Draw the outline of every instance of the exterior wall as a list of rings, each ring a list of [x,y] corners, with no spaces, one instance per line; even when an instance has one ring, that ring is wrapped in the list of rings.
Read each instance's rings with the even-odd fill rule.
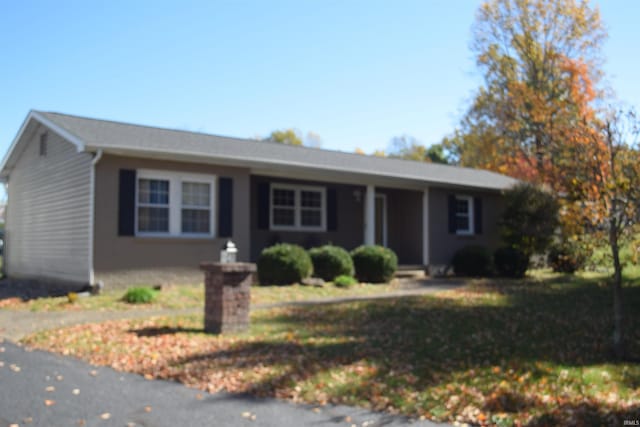
[[[89,281],[89,231],[91,154],[78,152],[74,145],[40,125],[31,124],[24,136],[28,141],[9,177],[6,231],[6,270],[9,277],[51,280],[86,285]],[[40,135],[47,132],[47,156],[40,156]]]
[[[364,240],[363,222],[364,218],[364,188],[360,186],[317,182],[318,181],[304,181],[270,177],[251,176],[251,220],[250,225],[251,231],[252,247],[250,260],[255,262],[263,249],[279,242],[293,243],[308,248],[330,243],[350,250],[362,244]],[[294,231],[274,231],[258,228],[258,182],[283,183],[293,183],[307,185],[331,187],[336,189],[338,215],[337,230],[324,232]],[[359,202],[355,198],[354,193],[358,189],[362,195]]]
[[[422,227],[422,192],[405,190],[377,188],[376,193],[386,194],[387,212],[387,246],[396,253],[400,264],[422,264],[422,242],[423,236]]]
[[[206,174],[233,178],[233,235],[230,239],[238,246],[238,261],[247,261],[250,255],[251,245],[249,231],[249,170],[213,165],[185,163],[104,155],[96,167],[94,266],[96,280],[101,281],[108,287],[130,286],[137,284],[195,283],[203,281],[203,273],[198,269],[201,261],[218,261],[220,250],[228,238],[143,237],[118,235],[118,209],[119,169],[147,169]],[[215,199],[213,208],[217,210],[219,201]],[[217,229],[218,224],[211,224]],[[216,198],[220,196],[216,190]]]
[[[470,245],[481,245],[495,250],[500,243],[497,221],[503,208],[502,196],[498,193],[433,188],[429,189],[429,255],[430,267],[439,268],[443,266],[449,266],[455,252],[465,246]],[[482,214],[483,232],[479,235],[465,235],[449,234],[448,229],[448,194],[458,194],[482,198],[483,210]]]

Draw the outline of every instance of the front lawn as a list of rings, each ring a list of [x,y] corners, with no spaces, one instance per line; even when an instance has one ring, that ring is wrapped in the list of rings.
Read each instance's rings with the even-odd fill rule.
[[[640,364],[615,362],[610,358],[609,345],[611,328],[610,293],[599,278],[546,275],[523,281],[475,281],[471,286],[430,296],[307,307],[293,307],[253,312],[251,332],[238,335],[213,336],[202,333],[202,316],[114,322],[80,326],[35,335],[25,340],[28,345],[76,356],[94,363],[155,378],[173,379],[209,391],[245,392],[319,404],[343,403],[438,420],[497,425],[621,425],[624,419],[640,419]],[[640,292],[640,285],[624,289],[631,356],[640,357]]]
[[[166,286],[158,293],[155,302],[148,304],[129,304],[121,300],[126,290],[108,290],[97,296],[80,297],[74,303],[70,303],[68,297],[61,297],[41,298],[25,301],[15,298],[0,300],[0,309],[27,310],[38,312],[49,311],[106,310],[115,311],[120,310],[143,309],[173,309],[204,308],[204,284],[197,285],[178,285]],[[323,287],[297,285],[287,286],[255,286],[251,288],[251,303],[255,305],[333,297],[345,297],[380,294],[397,290],[397,286],[393,284],[357,284],[349,288],[343,288],[337,287],[330,283],[326,283]]]

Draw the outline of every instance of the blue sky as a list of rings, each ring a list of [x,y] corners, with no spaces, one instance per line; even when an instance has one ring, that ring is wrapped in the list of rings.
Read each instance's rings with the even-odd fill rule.
[[[4,154],[30,108],[240,137],[267,136],[272,130],[293,127],[305,133],[311,131],[320,135],[324,148],[352,151],[358,146],[368,152],[386,147],[392,137],[408,133],[426,144],[437,142],[452,131],[463,108],[480,82],[469,47],[472,20],[480,1],[463,0],[370,1],[117,1],[3,1],[0,19],[0,150]],[[601,1],[601,13],[611,35],[604,46],[607,80],[620,99],[640,107],[640,29],[636,19],[640,14],[640,1]]]

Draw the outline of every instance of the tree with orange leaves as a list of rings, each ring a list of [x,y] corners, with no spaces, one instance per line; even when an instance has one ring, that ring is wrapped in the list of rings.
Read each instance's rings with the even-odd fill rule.
[[[574,158],[563,165],[566,174],[571,177],[566,188],[565,204],[567,212],[577,223],[588,225],[590,232],[607,242],[610,249],[612,267],[614,272],[612,280],[614,321],[613,348],[617,358],[625,358],[625,344],[622,276],[623,266],[620,256],[620,248],[625,240],[634,238],[633,227],[640,221],[640,147],[639,143],[640,125],[634,110],[612,109],[600,118],[594,117],[585,128],[586,132],[572,148],[571,154]]]
[[[484,81],[455,135],[446,141],[447,148],[456,155],[461,165],[490,169],[532,182],[556,188],[560,183],[555,165],[557,154],[563,151],[568,131],[581,126],[585,117],[591,114],[592,102],[601,95],[595,87],[600,78],[600,43],[606,36],[597,9],[591,9],[587,1],[569,0],[489,0],[481,6],[476,17],[472,47]]]

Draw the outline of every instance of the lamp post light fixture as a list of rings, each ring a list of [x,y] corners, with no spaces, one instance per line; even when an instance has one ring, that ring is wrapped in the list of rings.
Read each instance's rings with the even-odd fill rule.
[[[225,244],[220,252],[220,263],[235,263],[237,260],[237,254],[238,250],[235,244],[229,239]]]

